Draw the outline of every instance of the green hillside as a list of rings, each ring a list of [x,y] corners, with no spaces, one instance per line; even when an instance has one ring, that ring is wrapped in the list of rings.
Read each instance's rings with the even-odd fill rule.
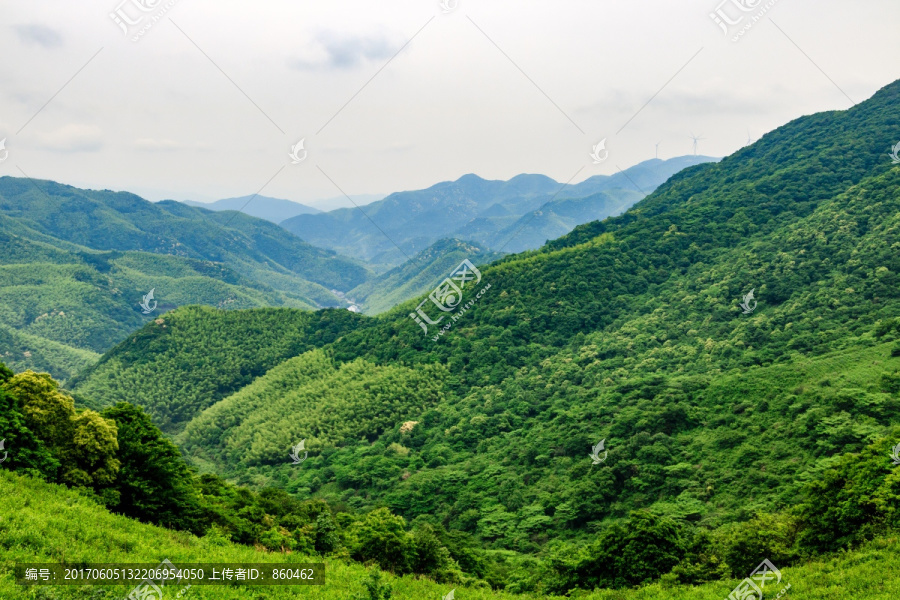
[[[368,278],[368,271],[360,264],[303,242],[272,223],[234,211],[214,212],[171,201],[152,203],[130,193],[79,189],[50,181],[37,181],[23,178],[1,177],[0,182],[0,212],[43,234],[97,250],[138,251],[181,256],[230,264],[246,275],[253,266],[296,275],[330,289],[347,290]]]
[[[289,358],[328,344],[358,326],[363,318],[349,311],[337,309],[312,312],[283,309],[263,309],[251,311],[222,311],[207,307],[192,306],[178,309],[159,318],[121,343],[70,384],[78,397],[101,406],[109,406],[123,401],[146,408],[162,428],[169,430],[178,429],[201,411],[250,383],[268,370]],[[185,370],[191,374],[188,380],[179,375]]]

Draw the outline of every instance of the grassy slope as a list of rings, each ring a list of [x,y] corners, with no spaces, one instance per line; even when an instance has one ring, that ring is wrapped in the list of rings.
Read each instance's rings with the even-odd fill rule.
[[[0,562],[0,597],[11,600],[35,598],[36,589],[15,586],[11,568],[17,562],[80,562],[157,563],[166,557],[175,564],[195,562],[310,562],[317,559],[296,554],[285,555],[258,551],[251,548],[170,531],[115,515],[72,491],[4,471],[0,475]],[[810,600],[845,600],[850,597],[869,600],[892,600],[900,594],[900,572],[896,568],[896,557],[900,551],[900,540],[893,537],[876,540],[853,552],[782,570],[783,582],[792,584],[788,596]],[[344,600],[365,592],[362,585],[367,573],[364,566],[327,559],[326,585],[319,587],[254,587],[194,586],[184,596],[196,600],[297,599]],[[697,587],[668,587],[658,584],[635,590],[584,592],[577,597],[589,600],[721,600],[732,590],[737,581],[722,581]],[[401,578],[390,577],[394,600],[439,599],[449,592],[449,587],[409,576]],[[124,585],[98,588],[58,586],[41,589],[53,595],[38,596],[63,600],[97,598],[96,592],[106,588],[113,597],[123,597],[130,589]],[[456,586],[458,600],[510,600],[525,597],[474,587]]]

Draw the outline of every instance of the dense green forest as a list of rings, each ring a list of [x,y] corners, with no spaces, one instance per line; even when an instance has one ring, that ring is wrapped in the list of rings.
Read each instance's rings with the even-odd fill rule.
[[[145,407],[202,475],[257,490],[284,489],[301,502],[321,502],[345,520],[382,518],[379,529],[402,517],[414,538],[419,529],[433,533],[463,578],[520,593],[562,594],[574,589],[622,588],[654,581],[686,585],[744,576],[765,558],[790,566],[895,536],[900,512],[900,472],[889,456],[900,439],[900,258],[900,171],[886,155],[887,140],[900,139],[900,81],[848,111],[811,115],[787,124],[719,163],[687,168],[620,217],[587,224],[538,250],[506,257],[482,268],[479,287],[492,287],[436,340],[408,316],[422,299],[412,300],[377,318],[324,310],[313,323],[286,309],[270,320],[264,312],[178,309],[132,336],[72,383],[76,399],[101,411],[122,402]],[[396,573],[410,572],[400,540],[376,563]],[[300,440],[307,441],[308,459],[296,466],[287,455]],[[608,454],[593,462],[587,453],[602,439]],[[289,543],[302,544],[303,534],[286,529]]]

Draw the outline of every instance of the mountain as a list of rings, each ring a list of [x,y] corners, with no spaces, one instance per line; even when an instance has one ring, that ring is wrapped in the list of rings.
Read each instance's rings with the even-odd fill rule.
[[[22,178],[2,177],[0,181],[0,213],[15,219],[35,231],[96,250],[117,251],[141,251],[235,264],[248,274],[266,270],[282,274],[293,274],[328,288],[349,289],[367,279],[368,273],[364,267],[329,251],[314,247],[288,234],[274,224],[237,212],[213,213],[172,201],[152,203],[130,193],[105,191],[83,190],[49,181],[34,181]]]
[[[560,186],[548,177],[540,175],[521,175],[509,181],[487,181],[474,175],[467,175],[454,182],[443,182],[424,190],[391,194],[383,200],[369,204],[361,210],[356,208],[339,209],[319,215],[302,215],[281,223],[284,228],[314,244],[330,248],[348,248],[353,253],[347,254],[376,264],[400,264],[402,257],[385,234],[399,244],[408,255],[424,249],[449,233],[498,201],[529,198],[551,194]],[[380,225],[384,233],[370,222],[369,217]]]
[[[668,557],[644,573],[668,573],[665,583],[702,581],[747,573],[765,558],[788,565],[860,544],[881,532],[897,532],[900,500],[889,452],[900,429],[900,237],[900,168],[891,164],[886,140],[900,139],[900,81],[848,110],[811,115],[792,121],[721,161],[685,168],[620,216],[584,224],[537,250],[509,256],[459,276],[432,300],[420,296],[376,318],[361,316],[353,329],[280,364],[209,406],[178,413],[199,376],[181,353],[154,364],[155,349],[173,330],[146,326],[128,351],[153,368],[141,369],[142,378],[179,382],[155,409],[163,420],[177,413],[185,427],[175,440],[194,463],[244,485],[282,489],[366,511],[386,506],[414,523],[427,522],[475,540],[489,562],[523,554],[532,557],[500,579],[520,591],[561,594],[575,588],[622,587],[647,581],[617,557],[666,542]],[[141,388],[114,370],[88,375],[74,390],[112,401],[142,402]],[[284,455],[295,440],[304,440],[310,456],[298,470]],[[178,326],[215,328],[206,315]],[[602,440],[605,453],[592,461],[587,453]],[[423,299],[420,323],[409,317]],[[104,358],[117,361],[124,350],[119,347]],[[209,361],[224,360],[228,353],[209,353]],[[470,178],[463,183],[477,188],[486,184]],[[532,192],[548,182],[529,180]]]
[[[348,292],[346,296],[350,301],[359,306],[368,314],[376,314],[384,312],[405,301],[432,289],[452,272],[463,260],[468,260],[476,266],[489,263],[503,256],[474,243],[457,240],[439,240],[403,264],[364,283]]]
[[[405,260],[395,243],[408,255],[420,252],[441,238],[457,238],[472,241],[500,252],[507,243],[520,250],[537,248],[544,242],[565,233],[583,222],[618,214],[685,167],[716,160],[702,156],[686,156],[665,161],[657,160],[646,161],[612,176],[595,176],[575,185],[565,186],[543,175],[520,175],[508,181],[487,181],[475,175],[466,175],[453,182],[443,182],[424,190],[394,193],[380,201],[369,204],[364,209],[348,208],[315,215],[301,215],[282,222],[282,226],[308,242],[378,265],[397,266]],[[517,238],[517,221],[530,222],[532,210],[550,214],[529,224],[522,240]],[[607,195],[570,207],[553,209],[557,202],[594,196],[602,192]]]
[[[239,211],[245,214],[272,222],[277,224],[287,219],[303,214],[318,214],[321,210],[291,201],[258,195],[224,199],[209,203],[187,200],[181,202],[190,206],[216,211]]]
[[[281,306],[310,309],[345,305],[330,289],[349,289],[367,280],[369,271],[356,262],[306,244],[272,223],[237,213],[214,213],[172,202],[151,203],[131,194],[83,190],[51,182],[0,177],[0,314],[0,359],[17,369],[34,368],[50,372],[63,381],[90,365],[103,353],[147,321],[176,306],[197,303],[226,308]],[[147,304],[157,306],[151,314],[143,314],[138,303],[153,289],[155,297]]]

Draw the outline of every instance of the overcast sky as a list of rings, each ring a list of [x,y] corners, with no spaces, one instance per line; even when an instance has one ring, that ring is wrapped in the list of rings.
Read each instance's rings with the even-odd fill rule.
[[[848,109],[900,76],[897,43],[900,1],[878,0],[712,0],[446,0],[445,13],[439,0],[348,1],[118,0],[3,0],[0,75],[0,140],[5,136],[8,159],[0,163],[0,174],[48,179],[83,187],[132,191],[154,201],[166,198],[205,200],[261,193],[308,203],[342,194],[370,194],[422,188],[472,172],[489,179],[506,179],[520,173],[543,173],[561,182],[612,173],[654,156],[658,141],[660,159],[692,153],[691,132],[701,137],[699,152],[720,157],[790,120],[812,112]],[[589,155],[593,146],[605,138],[609,158],[596,165]],[[737,22],[726,34],[710,16],[719,7],[721,16]],[[730,40],[768,5],[772,6],[735,42]],[[303,138],[304,147],[294,165],[288,153]]]

